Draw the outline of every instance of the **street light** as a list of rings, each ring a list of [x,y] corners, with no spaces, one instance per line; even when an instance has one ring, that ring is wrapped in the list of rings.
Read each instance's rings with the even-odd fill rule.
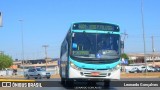
[[[143,38],[144,50],[144,58],[146,70],[145,74],[146,73],[147,75],[147,66],[146,55],[146,51],[145,38],[145,34],[144,23],[143,10],[143,0],[141,0],[141,10],[142,22],[142,26],[143,34]]]
[[[23,73],[24,71],[24,46],[23,33],[23,20],[19,20],[19,21],[21,25],[21,39],[22,51],[22,61]]]
[[[2,27],[3,26],[2,21],[2,13],[0,11],[0,27]]]

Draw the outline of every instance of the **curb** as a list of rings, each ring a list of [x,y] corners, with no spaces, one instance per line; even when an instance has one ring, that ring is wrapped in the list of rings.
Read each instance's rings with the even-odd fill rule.
[[[8,79],[2,80],[4,79],[1,80],[0,78],[0,82],[35,82],[35,80],[18,80]]]

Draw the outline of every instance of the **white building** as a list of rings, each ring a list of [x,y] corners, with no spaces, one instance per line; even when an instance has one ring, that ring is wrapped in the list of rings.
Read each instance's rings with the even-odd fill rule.
[[[146,57],[147,65],[152,66],[159,66],[160,68],[160,53],[156,53],[152,54],[146,54]],[[144,54],[142,53],[135,53],[133,54],[127,54],[129,58],[130,62],[132,62],[134,64],[144,64],[145,63],[144,58]]]

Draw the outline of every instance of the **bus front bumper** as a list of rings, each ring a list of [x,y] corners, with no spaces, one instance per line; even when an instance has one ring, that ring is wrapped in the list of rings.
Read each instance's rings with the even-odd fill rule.
[[[120,69],[109,71],[111,70],[83,70],[85,69],[81,70],[77,70],[71,67],[70,66],[69,73],[69,78],[72,79],[72,78],[77,79],[86,79],[93,80],[91,79],[95,80],[100,79],[108,80],[112,79],[119,80],[120,78]]]

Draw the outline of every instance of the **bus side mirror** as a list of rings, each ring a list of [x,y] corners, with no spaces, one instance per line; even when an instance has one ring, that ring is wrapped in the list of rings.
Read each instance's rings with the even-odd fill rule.
[[[121,45],[120,45],[123,50],[124,48],[124,41],[121,41]]]

